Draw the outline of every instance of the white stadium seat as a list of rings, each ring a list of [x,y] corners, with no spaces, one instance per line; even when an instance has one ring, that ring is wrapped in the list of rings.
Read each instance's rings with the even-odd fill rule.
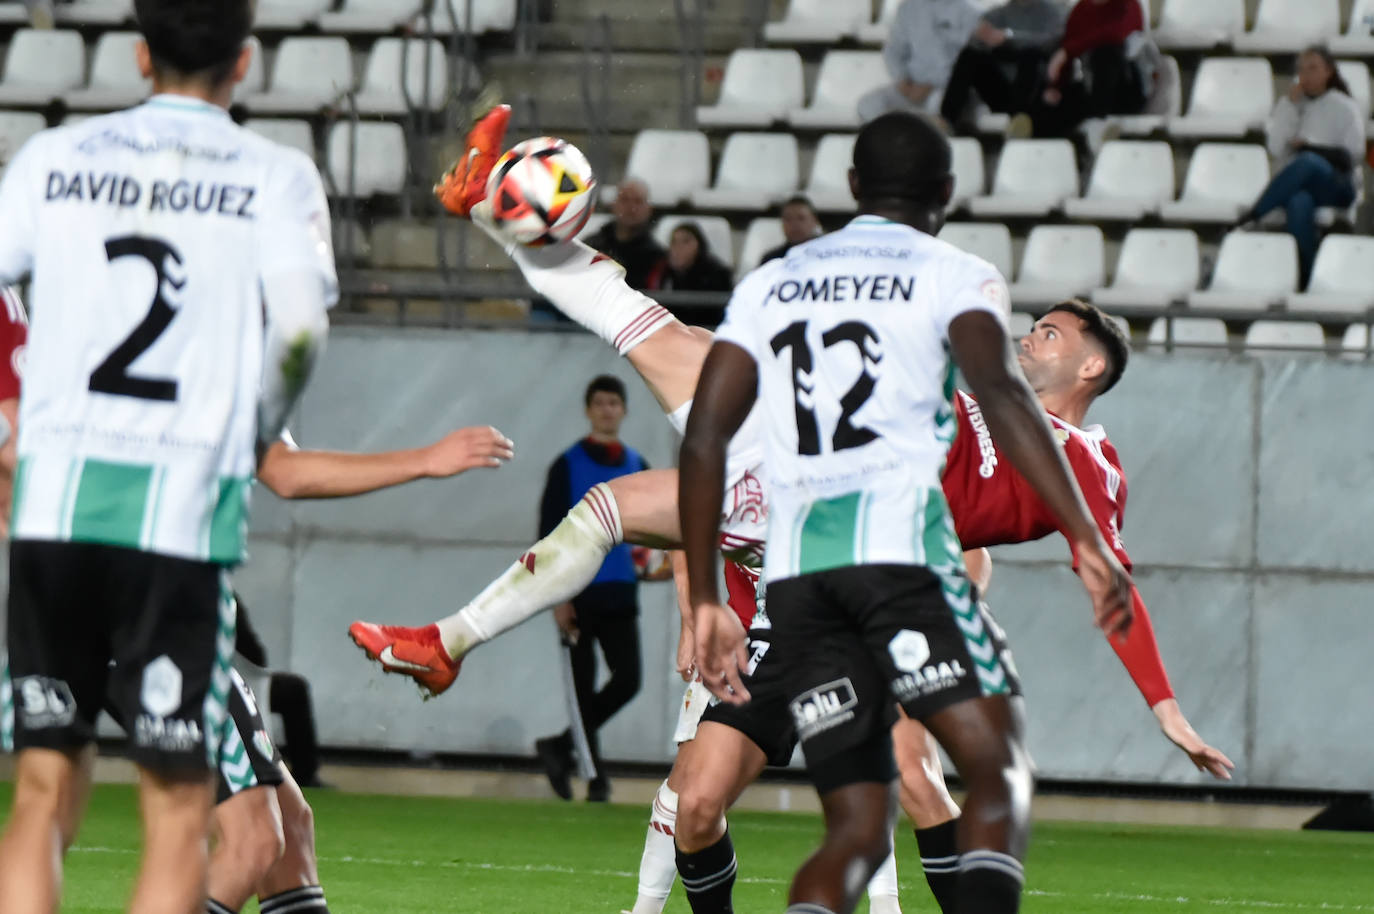
[[[859,41],[865,44],[876,45],[882,45],[886,42],[890,32],[891,26],[896,17],[898,10],[904,0],[884,0],[877,20],[869,24],[861,25],[857,34]]]
[[[1222,242],[1210,286],[1206,291],[1192,292],[1188,298],[1189,306],[1196,308],[1235,310],[1262,310],[1281,301],[1296,290],[1298,282],[1298,261],[1296,244],[1292,236],[1285,233],[1235,232],[1228,234]]]
[[[977,216],[999,218],[1044,216],[1059,208],[1067,198],[1077,196],[1079,187],[1075,154],[1071,142],[1066,139],[1013,139],[1004,145],[996,170],[991,195],[973,198],[969,204],[971,212]]]
[[[603,226],[612,221],[614,217],[609,213],[599,212],[590,214],[587,222],[576,237],[579,239],[584,239],[600,230]]]
[[[1268,320],[1259,320],[1252,323],[1246,332],[1245,343],[1247,349],[1325,349],[1326,343],[1322,327],[1314,322],[1299,321],[1295,322]]]
[[[1170,55],[1163,55],[1162,69],[1157,76],[1157,84],[1144,113],[1129,115],[1113,115],[1108,118],[1109,122],[1119,127],[1123,136],[1148,136],[1165,125],[1169,119],[1180,116],[1182,108],[1182,73],[1177,59]]]
[[[406,39],[390,37],[378,39],[372,46],[356,100],[358,111],[366,115],[401,116],[412,108],[436,111],[443,107],[448,96],[450,82],[447,51],[438,40]]]
[[[737,279],[742,279],[744,275],[758,267],[763,254],[780,246],[786,242],[781,219],[774,217],[762,217],[753,219],[747,228],[742,245],[737,270]]]
[[[1187,299],[1188,294],[1197,289],[1200,279],[1199,242],[1196,234],[1186,229],[1134,229],[1128,233],[1123,243],[1111,287],[1093,289],[1091,296],[1093,303],[1103,307],[1137,306],[1162,308]]]
[[[626,165],[625,176],[640,179],[646,183],[650,192],[650,202],[656,206],[672,206],[689,199],[695,191],[708,187],[710,182],[710,166],[709,145],[705,134],[698,131],[647,129],[639,132],[634,139]]]
[[[765,40],[774,43],[820,43],[831,44],[842,38],[855,36],[861,27],[871,21],[871,0],[790,0],[785,17],[780,21],[766,23],[764,34]]]
[[[347,41],[339,37],[291,37],[282,41],[277,52],[267,91],[250,95],[244,99],[244,104],[255,113],[303,114],[316,112],[341,98],[354,84],[351,52]]]
[[[250,36],[246,44],[252,49],[249,68],[244,79],[234,88],[233,97],[234,103],[241,104],[244,99],[264,90],[266,86],[266,70],[264,62],[264,54],[260,41],[254,36]]]
[[[134,20],[133,0],[77,0],[68,4],[59,4],[56,8],[56,17],[59,23],[66,25],[116,26]]]
[[[25,25],[30,22],[30,16],[26,7],[16,0],[8,0],[8,2],[0,2],[0,25],[13,26]]]
[[[970,199],[984,194],[986,186],[985,164],[981,145],[976,139],[969,137],[952,137],[950,141],[952,156],[952,172],[955,179],[954,195],[949,208],[954,209],[964,206]]]
[[[242,125],[247,129],[279,144],[300,150],[308,155],[313,161],[316,157],[316,152],[312,129],[308,121],[299,119],[273,119],[249,118]]]
[[[1101,229],[1095,226],[1038,226],[1030,232],[1016,280],[1010,290],[1014,307],[1045,306],[1066,298],[1087,296],[1092,290],[1104,284],[1105,241]]]
[[[1349,356],[1353,356],[1357,358],[1368,358],[1370,354],[1370,345],[1369,324],[1355,324],[1348,327],[1342,339],[1341,348]]]
[[[1274,101],[1273,71],[1268,60],[1261,58],[1206,58],[1201,64],[1195,76],[1188,111],[1185,116],[1168,120],[1167,129],[1171,135],[1179,137],[1239,137],[1250,131],[1262,128],[1266,122]]]
[[[1367,64],[1360,61],[1341,60],[1337,62],[1339,72],[1351,89],[1351,95],[1360,111],[1363,118],[1368,120],[1371,113],[1371,103],[1370,72]]]
[[[881,51],[829,51],[821,63],[811,106],[791,110],[788,121],[795,127],[809,129],[853,129],[859,126],[858,102],[862,96],[873,90],[889,84],[890,79]]]
[[[1035,318],[1031,314],[1019,311],[1010,313],[1009,324],[1009,334],[1014,341],[1030,334],[1034,328]]]
[[[811,174],[804,192],[819,212],[853,212],[855,201],[850,190],[848,175],[852,166],[853,150],[856,139],[855,134],[827,134],[820,139],[813,157]]]
[[[721,216],[709,216],[670,215],[660,218],[654,232],[655,239],[666,249],[670,243],[672,231],[683,222],[693,222],[699,227],[706,238],[712,254],[732,269],[735,263],[732,234],[729,221]]]
[[[1233,45],[1237,53],[1270,54],[1295,53],[1312,43],[1324,43],[1326,39],[1339,33],[1341,20],[1339,0],[1259,0],[1254,29],[1233,38]]]
[[[697,121],[703,127],[766,127],[785,118],[791,110],[802,107],[804,103],[803,65],[800,55],[793,49],[741,49],[733,52],[727,63],[718,102],[714,105],[697,107]]]
[[[341,10],[322,13],[318,18],[318,23],[322,31],[329,33],[386,33],[415,16],[423,6],[423,0],[346,0]]]
[[[70,108],[85,110],[114,110],[135,104],[151,94],[151,83],[140,75],[135,57],[135,46],[143,39],[138,32],[105,32],[97,41],[93,55],[88,88],[74,90],[63,96],[64,103]]]
[[[46,119],[40,114],[29,112],[0,112],[0,174],[27,140],[46,127]]]
[[[1153,346],[1163,346],[1171,343],[1176,345],[1193,346],[1226,347],[1228,340],[1227,328],[1222,320],[1214,318],[1180,317],[1165,318],[1161,317],[1152,321],[1146,341]]]
[[[800,181],[798,144],[795,135],[788,133],[733,133],[724,145],[715,183],[712,187],[695,191],[691,196],[692,205],[699,210],[761,211],[795,194]]]
[[[1332,234],[1326,237],[1318,250],[1307,292],[1288,295],[1285,302],[1291,312],[1342,312],[1354,315],[1364,315],[1374,308],[1374,238],[1361,236]]]
[[[37,30],[25,28],[15,32],[10,42],[0,83],[0,105],[31,106],[45,106],[67,92],[82,85],[84,76],[84,46],[79,32],[64,30]]]
[[[257,4],[254,20],[254,30],[285,31],[296,31],[313,22],[332,5],[332,0],[263,0]]]
[[[1082,199],[1069,199],[1065,205],[1065,212],[1071,218],[1083,220],[1121,220],[1136,221],[1157,211],[1160,204],[1173,199],[1175,189],[1174,156],[1169,143],[1154,141],[1118,141],[1106,143],[1097,156],[1086,193]]]
[[[376,194],[399,195],[405,188],[408,160],[403,129],[398,124],[367,122],[356,124],[341,122],[331,127],[327,141],[327,164],[336,192],[343,197],[367,198]],[[355,144],[357,153],[355,174],[349,173],[353,160],[352,149]],[[357,132],[356,141],[351,134],[355,128]]]
[[[1229,44],[1233,37],[1243,32],[1245,27],[1245,0],[1164,0],[1159,24],[1153,35],[1161,48],[1181,50],[1209,50],[1220,45]]]
[[[441,0],[434,4],[433,20],[435,35],[452,35],[455,31],[465,33],[470,22],[472,34],[491,32],[511,32],[516,26],[516,0]],[[450,17],[449,1],[452,3],[453,17]]]
[[[1197,147],[1190,162],[1179,201],[1164,203],[1160,208],[1160,216],[1167,222],[1230,223],[1257,200],[1270,178],[1268,154],[1264,148],[1258,145],[1205,143]]]
[[[1355,0],[1350,15],[1348,27],[1345,34],[1328,38],[1327,45],[1333,54],[1356,56],[1374,56],[1374,0]]]
[[[942,240],[966,252],[978,256],[992,264],[1008,280],[1013,274],[1013,250],[1011,234],[1008,226],[998,223],[979,223],[951,222],[945,224],[938,236]]]

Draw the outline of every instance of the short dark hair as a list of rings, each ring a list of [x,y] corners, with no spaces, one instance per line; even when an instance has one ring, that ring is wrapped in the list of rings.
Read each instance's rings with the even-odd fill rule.
[[[155,69],[163,73],[170,72],[185,77],[199,77],[214,85],[222,84],[229,76],[241,50],[251,33],[256,4],[255,0],[134,0],[138,28],[148,45]]]
[[[933,121],[913,113],[892,111],[871,121],[860,130],[854,148],[853,163],[859,187],[859,197],[864,200],[903,199],[929,206],[940,204],[944,186],[951,176],[952,154],[948,140]]]
[[[806,196],[802,194],[796,194],[787,199],[782,205],[783,209],[793,206],[803,206],[807,208],[815,218],[819,218],[819,215],[812,201]]]
[[[1129,358],[1130,347],[1129,338],[1117,321],[1095,306],[1077,299],[1070,299],[1056,303],[1047,313],[1064,312],[1077,317],[1081,322],[1080,330],[1099,344],[1107,356],[1107,367],[1101,379],[1098,394],[1104,394],[1114,387],[1123,375]]]
[[[594,394],[601,392],[611,393],[617,395],[623,403],[627,403],[627,395],[625,385],[619,378],[609,375],[599,375],[591,380],[586,389],[584,397],[584,406],[590,406]]]
[[[702,258],[711,252],[709,241],[698,223],[692,220],[686,220],[674,225],[668,237],[677,232],[683,231],[693,236],[698,245],[698,257]]]

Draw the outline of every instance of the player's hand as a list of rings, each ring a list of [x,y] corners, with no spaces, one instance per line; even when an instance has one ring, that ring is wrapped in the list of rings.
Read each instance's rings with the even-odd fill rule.
[[[1107,635],[1126,636],[1133,618],[1132,580],[1114,554],[1098,538],[1079,545],[1077,552],[1079,563],[1079,576],[1092,601],[1096,625]]]
[[[475,468],[494,468],[513,458],[513,442],[492,426],[477,426],[458,429],[423,450],[426,475],[436,478],[450,477]]]
[[[1165,736],[1186,753],[1198,770],[1208,772],[1218,780],[1231,780],[1230,772],[1235,766],[1225,754],[1204,742],[1184,716],[1175,698],[1157,703],[1152,709]]]
[[[1294,81],[1291,85],[1287,93],[1287,97],[1292,103],[1296,104],[1300,102],[1304,95],[1303,89],[1299,83]]]
[[[684,682],[689,683],[698,677],[698,672],[696,664],[696,646],[694,629],[689,626],[685,625],[681,627],[676,658],[676,670]]]
[[[577,614],[575,608],[571,602],[565,602],[554,606],[553,613],[555,622],[564,640],[571,644],[576,644],[580,636],[580,630],[577,623]]]
[[[726,703],[743,704],[751,697],[742,680],[749,663],[746,633],[737,616],[728,608],[717,603],[698,603],[694,609],[694,625],[696,645],[696,656],[702,681],[713,695]]]
[[[1056,51],[1047,64],[1046,76],[1048,82],[1052,85],[1058,84],[1063,73],[1064,69],[1068,62],[1068,54],[1061,48]]]

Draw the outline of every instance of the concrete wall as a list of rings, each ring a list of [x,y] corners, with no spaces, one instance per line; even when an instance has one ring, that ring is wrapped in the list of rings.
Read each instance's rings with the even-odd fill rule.
[[[1109,427],[1131,481],[1125,533],[1177,692],[1199,732],[1233,756],[1242,785],[1366,789],[1374,785],[1374,706],[1365,672],[1374,558],[1364,533],[1374,461],[1367,397],[1373,376],[1368,366],[1320,359],[1137,355],[1122,384],[1090,416]],[[440,700],[421,703],[407,681],[379,675],[346,640],[345,627],[353,618],[420,623],[458,608],[530,544],[544,471],[554,455],[583,432],[580,393],[590,376],[608,370],[628,380],[631,416],[624,434],[656,466],[672,465],[675,441],[653,402],[625,365],[585,335],[344,330],[337,332],[293,430],[303,446],[371,450],[420,444],[462,424],[495,423],[517,442],[517,459],[505,468],[339,502],[286,505],[260,491],[255,508],[251,561],[237,575],[276,661],[313,680],[322,738],[328,745],[527,754],[534,739],[566,723],[551,619],[539,618],[471,655],[457,686]],[[1009,633],[1029,693],[1032,748],[1044,776],[1191,784],[1201,778],[1162,737],[1114,655],[1093,628],[1061,540],[998,549],[992,603]],[[645,688],[602,738],[608,758],[666,762],[681,686],[671,671],[677,628],[669,584],[642,588]]]

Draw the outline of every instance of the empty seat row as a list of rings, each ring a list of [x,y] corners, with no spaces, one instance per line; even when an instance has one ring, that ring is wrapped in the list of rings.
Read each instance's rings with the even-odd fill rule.
[[[424,0],[344,0],[342,8],[334,12],[335,0],[262,0],[256,7],[255,27],[264,30],[296,31],[313,24],[328,32],[384,33],[417,19],[426,4]],[[434,4],[433,23],[435,35],[452,35],[455,31],[476,33],[512,31],[516,20],[517,0],[450,0]],[[59,23],[75,25],[116,25],[133,21],[133,0],[77,0],[56,6]],[[22,9],[7,21],[26,21],[27,16]]]
[[[1164,0],[1154,37],[1163,48],[1182,50],[1207,50],[1221,46],[1229,46],[1242,53],[1271,54],[1295,52],[1310,44],[1326,44],[1335,54],[1374,55],[1374,0],[1355,0],[1346,27],[1342,35],[1339,0],[1260,0],[1253,28],[1246,31],[1245,0]]]
[[[1215,318],[1183,317],[1160,317],[1152,322],[1147,335],[1147,343],[1154,347],[1226,347],[1229,343],[1226,322]],[[1327,346],[1326,336],[1321,325],[1310,321],[1255,320],[1247,327],[1244,339],[1246,349],[1259,351],[1280,349],[1325,350]],[[1368,326],[1352,325],[1346,331],[1339,345],[1345,353],[1357,358],[1367,352]]]

